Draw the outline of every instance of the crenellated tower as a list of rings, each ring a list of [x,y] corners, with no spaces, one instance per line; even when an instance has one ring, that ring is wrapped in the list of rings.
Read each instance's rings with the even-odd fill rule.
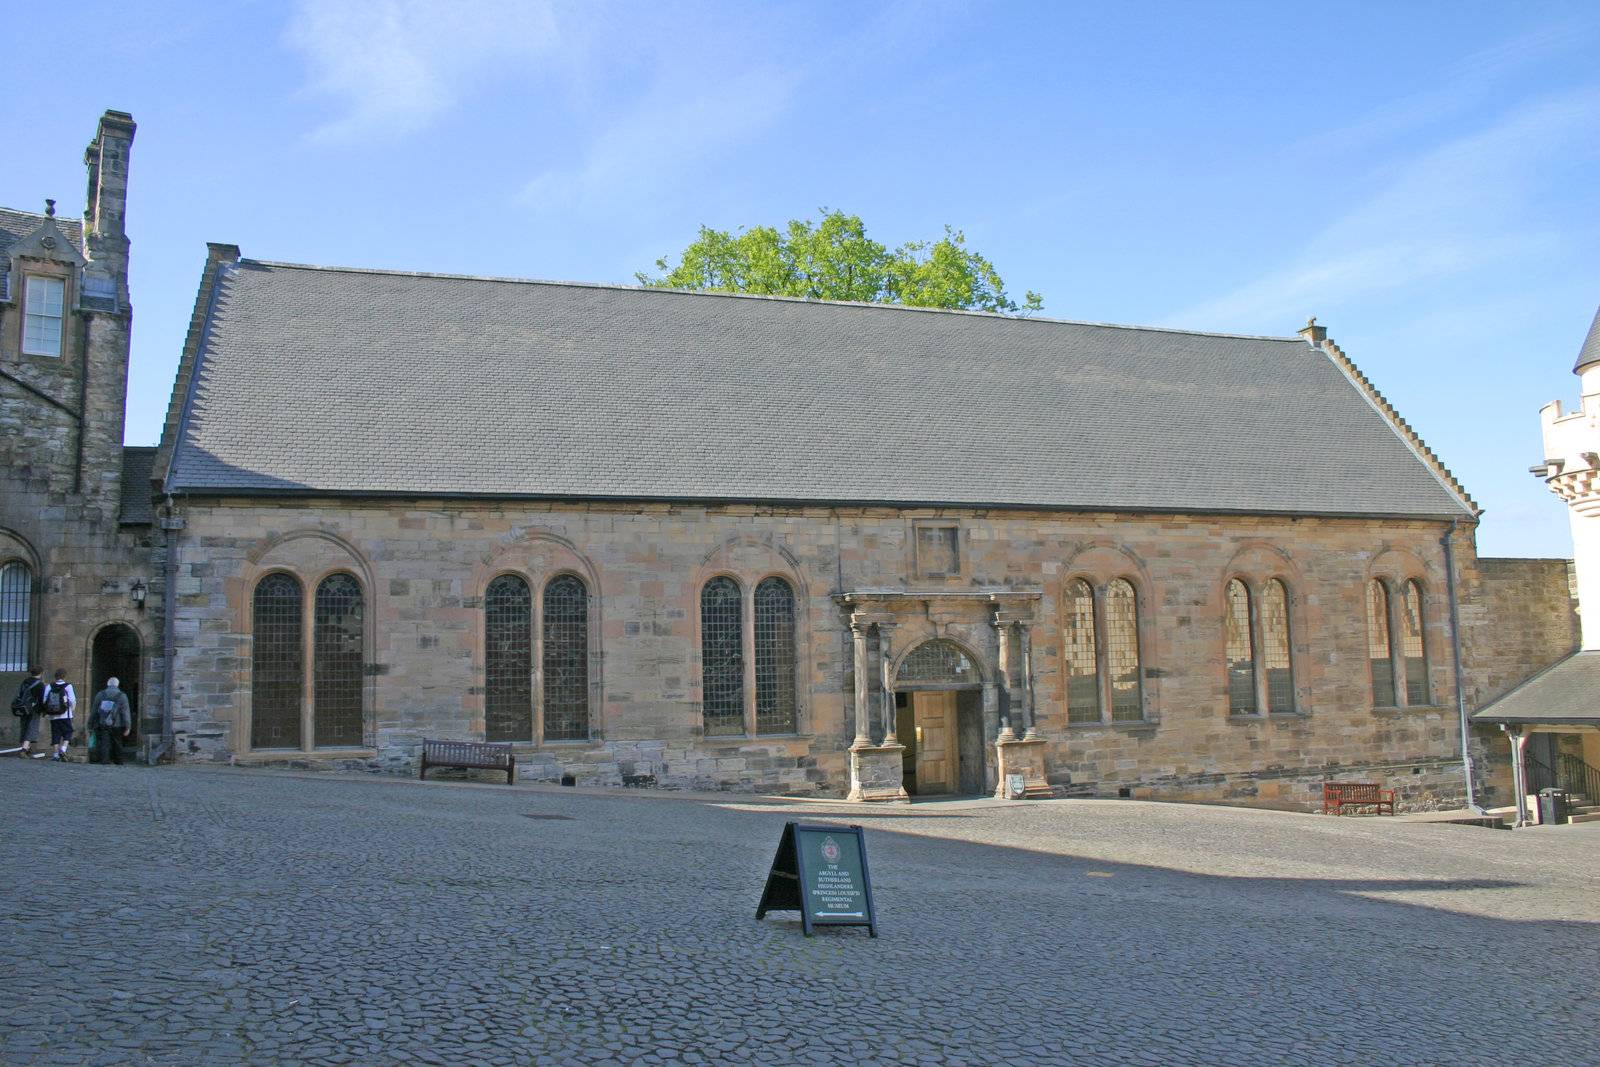
[[[1581,649],[1600,650],[1600,310],[1595,318],[1573,369],[1581,380],[1579,408],[1567,414],[1558,400],[1541,409],[1545,461],[1531,470],[1569,505],[1581,629]]]

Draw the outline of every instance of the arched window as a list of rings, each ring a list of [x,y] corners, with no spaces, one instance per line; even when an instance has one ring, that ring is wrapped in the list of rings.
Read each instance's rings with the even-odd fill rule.
[[[485,736],[488,741],[531,741],[533,737],[532,683],[532,626],[530,590],[525,580],[516,575],[504,574],[492,579],[485,592]]]
[[[0,672],[25,672],[29,666],[31,641],[32,573],[25,563],[13,560],[0,567]]]
[[[737,735],[744,732],[744,665],[741,590],[736,581],[724,576],[711,578],[703,587],[701,597],[702,687],[704,733],[709,736]]]
[[[902,660],[895,674],[896,688],[908,687],[937,688],[960,686],[982,686],[983,679],[973,662],[958,645],[951,641],[937,638],[926,641],[919,645]]]
[[[1101,689],[1096,654],[1095,604],[1093,590],[1087,581],[1078,578],[1067,584],[1063,600],[1063,618],[1068,716],[1069,723],[1097,723],[1102,719]]]
[[[553,579],[545,586],[542,605],[544,732],[545,740],[583,740],[589,737],[588,678],[589,625],[588,591],[582,580],[573,574],[564,574]]]
[[[792,586],[782,578],[770,577],[758,583],[754,595],[754,640],[756,699],[756,728],[758,733],[792,733],[797,730],[795,601]]]
[[[1389,597],[1387,589],[1381,580],[1375,579],[1368,583],[1367,602],[1369,653],[1374,705],[1380,707],[1392,707],[1397,705],[1390,624]]]
[[[1414,579],[1406,582],[1402,588],[1401,637],[1401,654],[1403,658],[1406,690],[1406,703],[1411,706],[1431,705],[1431,699],[1423,620],[1423,598],[1420,584]]]
[[[1112,722],[1141,721],[1144,717],[1142,692],[1137,600],[1133,585],[1124,579],[1115,579],[1107,586],[1105,609],[1105,644]]]
[[[1236,578],[1228,581],[1226,588],[1227,613],[1226,624],[1226,662],[1228,681],[1229,714],[1248,715],[1258,713],[1255,672],[1254,633],[1250,593],[1242,581]]]
[[[1272,578],[1262,587],[1261,602],[1262,650],[1266,679],[1268,710],[1273,713],[1288,713],[1296,710],[1291,653],[1290,629],[1287,594],[1283,582]]]
[[[251,747],[261,749],[302,748],[302,712],[304,685],[303,618],[303,593],[299,580],[282,572],[267,575],[257,585],[253,597]]]
[[[359,746],[363,740],[364,608],[362,588],[353,576],[341,573],[328,576],[317,587],[314,604],[313,659],[313,735],[315,746]]]

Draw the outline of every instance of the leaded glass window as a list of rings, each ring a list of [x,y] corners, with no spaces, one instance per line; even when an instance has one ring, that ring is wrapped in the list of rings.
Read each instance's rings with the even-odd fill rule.
[[[358,746],[363,740],[364,611],[362,590],[356,579],[348,574],[334,574],[323,580],[317,588],[314,604],[313,657],[313,732],[315,746]]]
[[[1401,643],[1406,689],[1406,703],[1411,706],[1427,705],[1431,703],[1423,621],[1423,599],[1420,584],[1414,579],[1402,586]]]
[[[737,735],[744,732],[744,667],[741,590],[737,582],[725,576],[711,578],[702,588],[701,607],[702,683],[704,732],[709,736]]]
[[[302,712],[304,676],[302,585],[295,577],[281,572],[267,575],[257,584],[253,599],[252,628],[252,688],[251,747],[262,749],[302,747]]]
[[[20,561],[10,561],[0,568],[0,672],[22,672],[28,669],[30,652],[32,589],[32,575],[28,566]]]
[[[1226,587],[1226,662],[1228,685],[1229,714],[1255,714],[1258,710],[1255,680],[1254,629],[1249,590],[1240,579],[1230,579]]]
[[[487,741],[531,741],[533,737],[532,680],[532,623],[530,590],[525,580],[517,575],[505,574],[492,579],[485,592],[485,736]]]
[[[1106,661],[1110,687],[1112,722],[1141,721],[1144,717],[1142,692],[1137,599],[1133,585],[1124,579],[1115,579],[1107,586],[1105,599]]]
[[[968,656],[954,642],[935,638],[920,645],[903,659],[896,675],[896,686],[923,685],[922,686],[982,684],[981,676]]]
[[[1093,589],[1086,580],[1078,579],[1067,584],[1063,602],[1063,621],[1067,683],[1068,722],[1073,723],[1097,723],[1102,719],[1101,694],[1096,656],[1095,602]]]
[[[1286,713],[1295,711],[1295,696],[1291,657],[1291,645],[1288,600],[1283,583],[1275,578],[1266,582],[1261,591],[1261,618],[1263,645],[1262,651],[1267,682],[1268,710],[1273,713]]]
[[[1392,707],[1397,705],[1392,648],[1388,591],[1381,580],[1374,580],[1369,583],[1367,591],[1367,606],[1370,668],[1371,672],[1374,705],[1380,707]]]
[[[758,584],[754,594],[754,629],[756,700],[756,727],[758,733],[792,733],[797,731],[795,598],[792,587],[783,578],[769,577]]]
[[[589,737],[588,678],[589,613],[587,587],[576,575],[566,574],[552,579],[545,587],[543,597],[543,658],[544,736],[546,740],[581,740]]]

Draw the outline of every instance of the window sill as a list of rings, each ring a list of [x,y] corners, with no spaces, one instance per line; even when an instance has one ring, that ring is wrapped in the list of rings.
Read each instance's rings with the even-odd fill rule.
[[[1397,716],[1412,713],[1443,713],[1453,710],[1448,705],[1430,703],[1430,704],[1399,706],[1373,706],[1372,711],[1373,715],[1386,716]]]
[[[310,760],[373,759],[378,757],[377,749],[358,747],[340,748],[328,747],[310,750],[294,749],[252,749],[235,757],[235,764],[243,764],[249,761]]]
[[[1106,721],[1075,723],[1069,723],[1067,728],[1071,731],[1084,731],[1100,729],[1108,729],[1126,732],[1154,731],[1161,721],[1152,719],[1143,719],[1134,721]]]
[[[1301,710],[1272,712],[1266,713],[1229,713],[1227,717],[1228,721],[1236,723],[1254,723],[1274,721],[1292,721],[1310,718],[1309,712]]]

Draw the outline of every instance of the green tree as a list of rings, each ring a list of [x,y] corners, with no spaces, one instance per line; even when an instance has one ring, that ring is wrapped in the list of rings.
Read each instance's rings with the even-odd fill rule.
[[[637,273],[641,285],[664,287],[1028,314],[1042,309],[1042,296],[1028,290],[1020,306],[1007,295],[1001,278],[991,262],[966,246],[963,233],[948,226],[937,241],[908,242],[893,250],[867,236],[860,217],[823,208],[821,221],[790,220],[782,230],[762,225],[732,233],[701,226],[697,238],[681,254],[675,267],[664,257],[655,263],[659,274]]]

